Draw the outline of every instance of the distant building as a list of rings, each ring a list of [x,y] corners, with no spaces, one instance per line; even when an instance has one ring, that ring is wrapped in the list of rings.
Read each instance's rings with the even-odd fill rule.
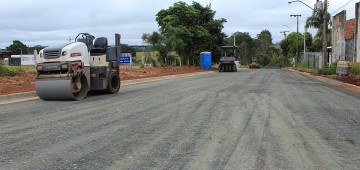
[[[4,60],[6,58],[10,58],[11,56],[11,51],[0,49],[0,60]]]
[[[34,55],[28,54],[26,55],[11,55],[12,60],[15,60],[16,58],[17,62],[18,63],[13,63],[13,65],[26,65],[28,66],[35,65],[35,59]]]

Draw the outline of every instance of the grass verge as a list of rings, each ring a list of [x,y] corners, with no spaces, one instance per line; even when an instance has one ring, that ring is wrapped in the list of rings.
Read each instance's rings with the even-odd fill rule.
[[[1,60],[0,63],[0,77],[9,76],[14,76],[21,73],[27,71],[25,70],[29,70],[27,68],[20,66],[8,66],[3,64]]]

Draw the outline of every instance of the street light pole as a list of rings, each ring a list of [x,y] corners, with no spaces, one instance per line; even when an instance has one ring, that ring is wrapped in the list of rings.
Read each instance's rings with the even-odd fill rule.
[[[297,15],[299,14],[295,15],[290,15],[290,17],[296,17],[297,19],[297,27],[296,42],[296,58],[295,63],[297,64],[299,61],[299,57],[300,59],[299,55],[300,57],[299,52],[298,42],[299,40],[298,34],[299,32],[298,33],[299,27],[299,17],[301,17],[301,15]]]
[[[289,28],[291,31],[296,32],[287,25],[281,25],[286,27]]]
[[[299,0],[294,0],[296,1],[290,1],[287,3],[291,4],[293,2],[299,2],[305,5],[311,9],[314,10],[314,9],[305,3]]]

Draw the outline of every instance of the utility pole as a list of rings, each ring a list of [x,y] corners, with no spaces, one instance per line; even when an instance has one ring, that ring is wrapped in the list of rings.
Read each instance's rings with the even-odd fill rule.
[[[327,2],[328,4],[327,0],[324,0],[324,11],[323,16],[324,14],[323,19],[324,19],[323,22],[323,42],[322,46],[323,50],[322,48],[323,56],[323,62],[321,66],[319,67],[322,69],[326,68],[327,66],[328,61],[327,46],[327,25],[328,27],[327,18]]]
[[[281,31],[283,32],[279,32],[283,34],[286,42],[287,47],[288,47],[288,43],[286,35],[288,35],[286,33],[291,31]],[[286,68],[288,65],[288,57],[287,52],[285,58],[286,56]]]
[[[286,39],[286,35],[288,35],[286,33],[290,31],[281,31],[283,32],[279,32],[283,34],[285,39]]]
[[[296,58],[295,62],[296,64],[298,63],[300,58],[299,49],[298,43],[299,39],[298,35],[299,31],[299,17],[301,17],[301,15],[297,15],[299,14],[295,15],[290,15],[290,17],[296,17],[297,19],[297,27],[296,42]]]

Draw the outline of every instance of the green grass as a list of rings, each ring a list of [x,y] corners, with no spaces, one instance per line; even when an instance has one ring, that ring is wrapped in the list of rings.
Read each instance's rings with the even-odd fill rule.
[[[18,74],[26,71],[27,70],[20,66],[9,66],[1,65],[0,68],[0,77],[9,76],[14,76]]]
[[[296,68],[307,69],[308,67],[308,61],[307,60],[303,60],[303,61],[297,64],[296,67]]]
[[[299,70],[305,72],[316,74],[318,74],[318,69],[314,68],[308,68],[308,61],[306,60],[301,61],[303,62],[298,63],[295,67],[296,70]]]
[[[294,69],[298,70],[309,73],[318,74],[318,69],[314,68],[301,68],[297,67]]]

